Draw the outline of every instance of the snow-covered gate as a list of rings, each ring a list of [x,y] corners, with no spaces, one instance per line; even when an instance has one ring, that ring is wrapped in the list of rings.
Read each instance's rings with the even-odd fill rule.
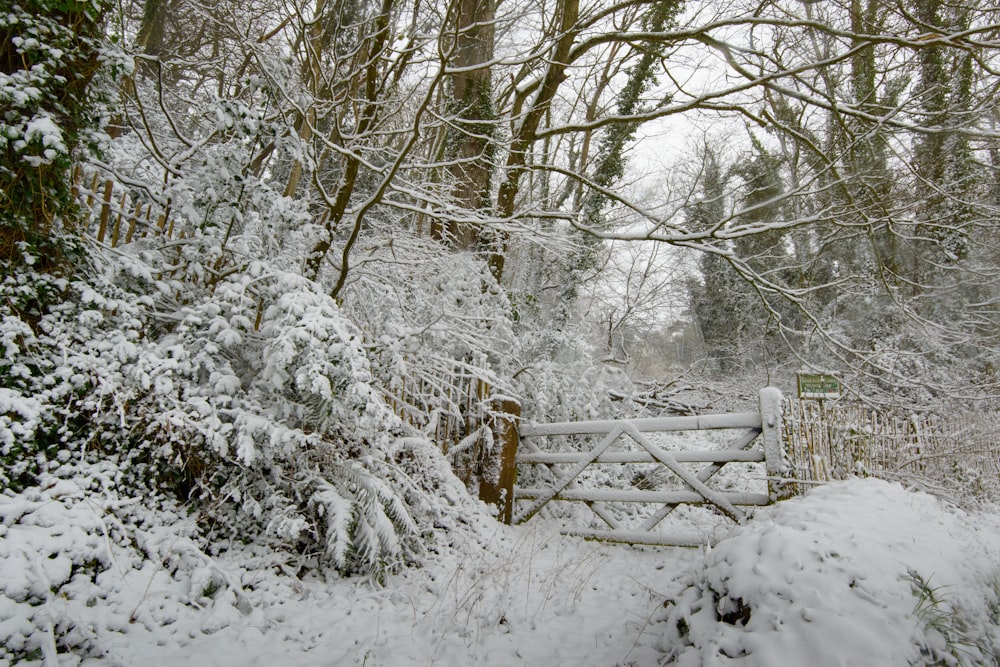
[[[784,468],[781,433],[782,396],[779,390],[769,387],[760,391],[758,412],[695,416],[539,424],[522,424],[519,429],[520,442],[515,461],[520,465],[545,465],[557,472],[555,481],[544,486],[528,488],[517,486],[512,490],[516,510],[514,523],[524,523],[551,501],[583,502],[607,525],[607,529],[568,529],[565,533],[619,542],[671,545],[693,545],[702,541],[686,536],[653,533],[653,529],[681,504],[709,504],[738,524],[745,520],[744,506],[766,505],[785,494],[780,478]],[[671,491],[634,489],[576,488],[575,481],[589,465],[618,463],[657,463],[684,482],[684,490]],[[727,429],[743,431],[726,448],[706,451],[666,451],[645,434],[657,432],[688,431]],[[764,462],[768,480],[768,493],[730,492],[710,488],[707,482],[729,462]],[[625,527],[605,505],[610,502],[649,503],[663,505],[636,529]],[[602,436],[591,449],[578,452],[545,452],[532,441],[552,436]],[[627,437],[639,446],[625,451],[614,446]],[[706,463],[695,473],[682,464]]]

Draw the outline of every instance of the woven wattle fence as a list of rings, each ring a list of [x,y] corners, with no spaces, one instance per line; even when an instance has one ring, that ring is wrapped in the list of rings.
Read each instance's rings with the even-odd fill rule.
[[[795,478],[804,482],[821,482],[860,476],[907,482],[960,497],[987,497],[995,499],[1000,488],[1000,419],[995,413],[954,413],[946,416],[927,414],[894,414],[858,404],[801,400],[790,400],[785,402],[783,431],[785,447]]]

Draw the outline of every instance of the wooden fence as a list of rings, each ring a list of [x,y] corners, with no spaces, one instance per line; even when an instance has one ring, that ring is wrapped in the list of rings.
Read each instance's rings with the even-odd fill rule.
[[[174,232],[174,224],[169,206],[163,207],[156,203],[134,200],[128,189],[108,178],[103,178],[98,171],[86,171],[78,166],[74,172],[74,192],[77,200],[97,227],[95,234],[97,241],[115,247],[121,244],[131,243],[136,237],[159,236],[171,238]]]
[[[97,242],[113,248],[145,238],[167,241],[179,241],[188,237],[182,217],[175,215],[168,200],[165,205],[143,197],[141,190],[132,189],[94,169],[88,169],[78,165],[74,171],[73,190],[76,200],[86,213],[86,223]],[[224,249],[200,268],[205,286],[213,288],[232,266],[232,256]],[[165,276],[174,277],[183,272],[184,249],[175,242],[173,250],[173,261],[168,260],[163,272],[158,274],[158,278]],[[262,299],[257,296],[259,306],[255,329],[259,326],[264,304]],[[248,291],[254,293],[252,286]]]
[[[804,483],[844,479],[851,476],[870,476],[895,481],[909,482],[960,497],[982,497],[994,495],[1000,486],[1000,417],[991,412],[955,414],[945,416],[920,414],[901,415],[877,410],[858,404],[801,400],[790,400],[785,403],[783,437],[793,476]]]
[[[454,360],[444,368],[438,368],[434,373],[422,372],[418,369],[402,378],[395,388],[386,392],[386,397],[391,407],[402,420],[433,438],[445,455],[454,454],[455,450],[464,446],[463,441],[480,430],[486,410],[485,404],[492,391],[490,384],[474,367]]]
[[[439,446],[458,477],[485,502],[496,507],[500,520],[511,523],[511,495],[516,471],[514,460],[518,442],[518,422],[521,404],[511,398],[496,394],[492,385],[483,375],[485,359],[473,364],[453,360],[448,367],[429,373],[417,370],[401,380],[400,384],[384,394],[388,403],[400,418],[432,439]]]

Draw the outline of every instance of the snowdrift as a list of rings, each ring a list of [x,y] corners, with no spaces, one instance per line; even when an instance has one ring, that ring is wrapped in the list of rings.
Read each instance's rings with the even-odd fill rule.
[[[682,592],[668,602],[663,621],[667,628],[658,643],[672,665],[919,665],[998,664],[1000,637],[997,626],[1000,613],[1000,524],[993,515],[970,515],[927,494],[907,492],[900,485],[869,479],[830,484],[758,513],[755,519],[718,544],[682,582]]]

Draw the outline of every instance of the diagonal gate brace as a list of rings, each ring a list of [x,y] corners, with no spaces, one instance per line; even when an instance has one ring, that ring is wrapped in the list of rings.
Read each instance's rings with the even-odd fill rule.
[[[537,499],[522,513],[517,518],[516,523],[522,523],[530,519],[546,504],[554,498],[562,491],[585,469],[615,442],[625,430],[625,424],[616,427],[609,431],[608,435],[603,439],[576,465],[563,477],[558,480],[547,493]]]
[[[761,433],[761,429],[750,429],[731,442],[724,451],[742,451],[752,445]],[[640,531],[650,531],[668,516],[677,509],[678,504],[671,504],[661,508],[641,524]],[[725,466],[721,463],[709,463],[700,470],[696,478],[705,483]]]
[[[642,447],[648,451],[654,458],[673,472],[707,501],[718,508],[722,513],[736,522],[742,524],[745,520],[745,514],[734,505],[722,494],[710,488],[706,484],[676,461],[673,456],[644,436],[633,424],[625,423],[622,430],[626,433]]]

